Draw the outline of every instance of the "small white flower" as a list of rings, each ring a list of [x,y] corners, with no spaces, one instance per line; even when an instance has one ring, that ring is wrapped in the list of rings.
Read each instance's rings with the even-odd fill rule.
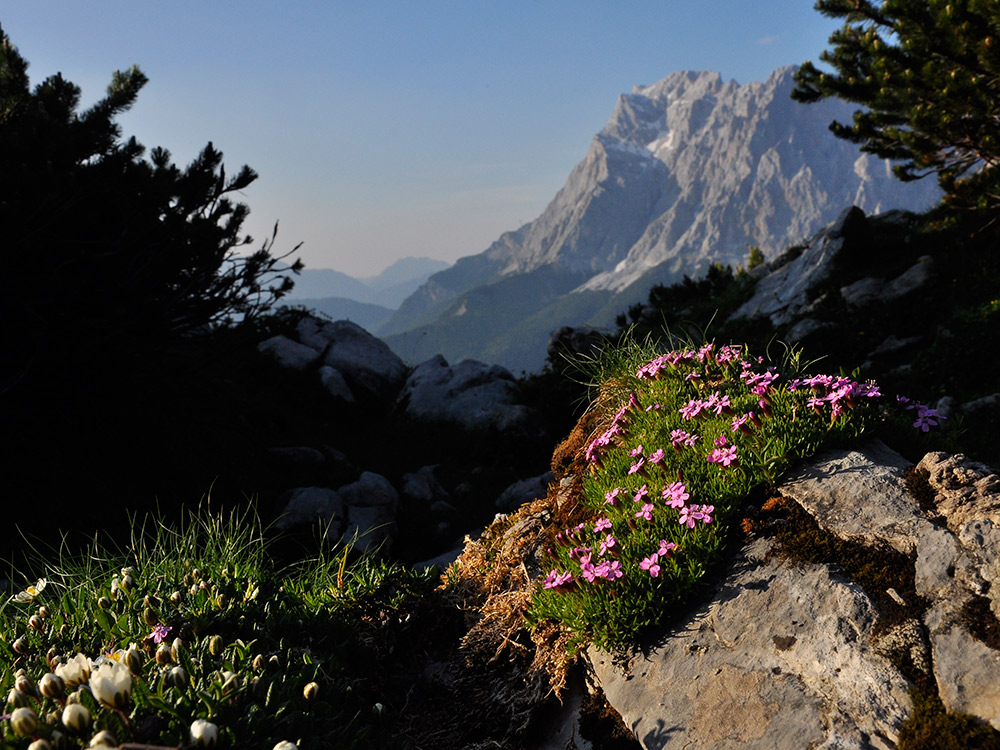
[[[91,676],[89,684],[95,698],[108,708],[121,709],[125,707],[130,696],[132,688],[132,677],[127,666],[118,662],[101,664]]]
[[[280,741],[274,746],[273,750],[298,750],[298,745],[289,741]]]
[[[71,690],[89,679],[91,672],[91,668],[90,661],[82,654],[78,654],[65,664],[57,666],[53,673],[63,679],[66,689]]]
[[[218,727],[214,724],[203,719],[197,719],[192,722],[190,729],[190,740],[192,744],[198,747],[214,747],[218,739]]]
[[[29,585],[25,590],[20,592],[12,597],[12,601],[20,603],[30,602],[36,599],[41,592],[47,586],[47,579],[41,577],[33,586]]]

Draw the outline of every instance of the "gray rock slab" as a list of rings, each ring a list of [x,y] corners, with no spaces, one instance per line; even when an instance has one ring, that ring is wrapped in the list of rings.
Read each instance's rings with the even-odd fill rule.
[[[555,478],[553,472],[546,472],[545,474],[517,481],[508,486],[495,501],[496,508],[503,512],[512,512],[525,503],[545,496],[549,485]]]
[[[359,389],[379,398],[394,397],[406,378],[406,367],[400,358],[382,341],[351,321],[338,321],[324,324],[316,335],[321,335],[328,343],[322,355],[323,363],[338,370],[348,382],[357,397]]]
[[[886,542],[899,552],[909,555],[916,547],[920,534],[932,526],[921,513],[916,501],[907,493],[902,480],[903,472],[911,465],[881,443],[871,443],[862,451],[832,451],[820,454],[808,467],[787,477],[778,488],[782,494],[795,500],[827,529],[841,538],[871,544]]]
[[[798,257],[770,273],[759,281],[753,297],[736,310],[732,317],[751,317],[757,315],[768,316],[775,325],[782,325],[791,321],[809,305],[808,292],[811,286],[826,277],[829,272],[830,263],[844,245],[843,233],[850,222],[864,220],[864,213],[853,207],[842,213],[832,225],[811,239],[809,244]]]
[[[880,279],[870,277],[866,277],[840,288],[841,296],[849,307],[861,307],[878,299],[882,292],[884,287],[884,282]]]
[[[712,602],[686,614],[652,646],[635,655],[623,666],[608,654],[592,647],[586,655],[607,697],[645,748],[660,750],[664,748],[893,748],[910,705],[905,679],[873,646],[874,609],[864,592],[822,565],[793,566],[768,557],[769,542],[761,540],[746,548],[731,562]]]
[[[344,403],[351,404],[355,403],[355,397],[343,375],[334,367],[327,365],[323,365],[318,372],[321,384],[334,400]]]
[[[371,555],[385,556],[390,551],[396,530],[395,511],[387,506],[360,506],[350,505],[347,510],[347,524],[342,537],[344,542],[352,544],[355,551]]]

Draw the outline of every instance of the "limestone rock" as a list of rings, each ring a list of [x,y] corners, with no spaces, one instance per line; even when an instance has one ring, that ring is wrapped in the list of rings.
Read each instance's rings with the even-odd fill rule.
[[[355,399],[354,395],[342,374],[335,368],[328,365],[323,365],[318,372],[321,382],[326,391],[336,400],[344,403],[351,404],[355,403]]]
[[[357,481],[339,488],[338,493],[347,505],[359,507],[384,507],[391,508],[394,513],[399,501],[399,495],[388,479],[381,475],[371,472],[363,472]]]
[[[947,710],[967,712],[1000,729],[1000,652],[971,632],[966,613],[975,597],[986,597],[995,616],[1000,610],[1000,483],[987,467],[960,456],[930,453],[919,464],[936,496],[934,512],[924,510],[906,489],[905,476],[913,466],[877,441],[855,450],[827,451],[781,484],[777,491],[799,503],[824,530],[861,545],[888,545],[914,559],[914,589],[928,606],[918,620],[913,617],[877,634],[878,616],[868,594],[829,565],[784,563],[769,555],[773,541],[761,538],[747,545],[730,559],[713,594],[622,666],[619,660],[592,648],[588,653],[595,675],[610,700],[646,748],[699,747],[726,748],[892,748],[911,708],[905,676],[892,664],[894,655],[930,671]],[[899,602],[899,592],[885,591]]]
[[[402,482],[401,495],[407,500],[432,504],[436,502],[445,502],[450,499],[450,495],[433,474],[438,467],[434,465],[421,467],[417,472],[404,474]]]
[[[651,648],[634,655],[623,671],[608,654],[591,647],[587,655],[608,699],[646,748],[801,748],[812,747],[893,748],[910,705],[904,677],[873,647],[874,608],[864,592],[824,565],[795,566],[768,557],[771,541],[760,540],[744,549],[730,564],[711,602],[693,609]]]
[[[754,296],[734,312],[732,317],[768,316],[776,326],[788,323],[805,310],[811,301],[807,293],[810,287],[827,276],[831,261],[844,245],[844,233],[851,231],[854,225],[864,221],[864,213],[859,209],[852,207],[841,214],[835,222],[810,240],[808,245],[797,257],[771,272],[758,282]]]
[[[338,538],[343,528],[343,522],[345,515],[345,504],[342,498],[332,489],[320,487],[306,487],[291,490],[284,495],[285,507],[275,523],[276,528],[281,532],[317,523],[329,524],[328,537],[332,539]]]
[[[507,487],[497,499],[495,505],[502,512],[511,512],[525,503],[540,497],[545,497],[549,483],[554,482],[554,475],[551,471],[541,475],[517,481]]]
[[[314,332],[328,342],[323,355],[323,363],[338,370],[349,384],[356,397],[359,390],[381,399],[390,398],[396,394],[405,380],[406,368],[401,359],[392,352],[386,344],[356,324],[346,320],[323,324]]]
[[[437,355],[415,367],[401,391],[398,403],[410,417],[423,420],[452,422],[470,430],[504,430],[524,428],[530,420],[531,412],[527,407],[516,403],[517,386],[513,375],[503,367],[467,360],[450,367],[442,355]]]
[[[280,366],[300,371],[304,370],[319,358],[320,352],[313,348],[282,335],[278,335],[260,342],[257,347],[259,352],[270,355]]]

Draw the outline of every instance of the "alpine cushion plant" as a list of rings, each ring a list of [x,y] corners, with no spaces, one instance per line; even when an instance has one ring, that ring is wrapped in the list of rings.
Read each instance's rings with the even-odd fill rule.
[[[646,627],[663,620],[670,607],[679,603],[699,584],[719,554],[744,497],[756,487],[773,485],[792,462],[809,457],[826,444],[853,442],[884,415],[890,405],[876,386],[850,377],[825,375],[801,376],[799,355],[792,350],[780,365],[769,367],[739,346],[684,347],[655,357],[646,349],[618,362],[614,372],[604,374],[599,408],[609,415],[586,448],[581,505],[593,519],[556,532],[547,551],[546,574],[534,593],[529,619],[535,623],[553,619],[569,631],[574,649],[590,642],[602,648],[620,647],[632,641]],[[937,415],[932,410],[900,400],[905,407],[917,409],[915,428],[926,431]]]

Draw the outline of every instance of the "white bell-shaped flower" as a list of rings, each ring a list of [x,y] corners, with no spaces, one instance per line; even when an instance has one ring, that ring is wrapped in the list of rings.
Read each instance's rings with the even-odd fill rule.
[[[115,709],[120,709],[124,708],[130,697],[132,689],[132,677],[127,666],[119,662],[112,662],[100,665],[92,675],[89,682],[92,694],[104,706]]]

